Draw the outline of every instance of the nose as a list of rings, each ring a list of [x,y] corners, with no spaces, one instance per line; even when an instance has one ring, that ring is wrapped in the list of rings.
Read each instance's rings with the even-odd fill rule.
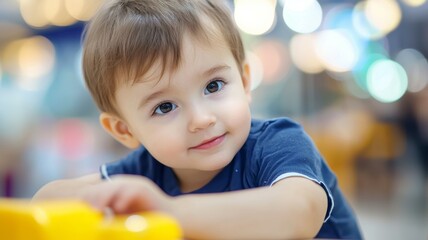
[[[209,110],[207,106],[195,104],[189,110],[188,118],[189,116],[188,124],[188,128],[190,132],[197,132],[208,128],[214,125],[215,125],[217,119],[216,118],[215,114]]]

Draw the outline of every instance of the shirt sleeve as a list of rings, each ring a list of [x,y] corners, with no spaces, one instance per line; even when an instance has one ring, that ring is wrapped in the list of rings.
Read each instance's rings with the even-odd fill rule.
[[[111,175],[124,174],[139,175],[151,177],[149,173],[153,172],[153,166],[150,165],[151,156],[145,149],[144,147],[140,147],[140,148],[132,152],[122,159],[118,161],[111,162],[101,165],[100,169],[101,178],[105,180],[110,180]]]
[[[298,124],[286,119],[281,119],[273,121],[267,122],[262,132],[258,137],[254,152],[256,159],[255,163],[257,166],[253,168],[256,172],[252,173],[256,176],[258,186],[270,186],[283,179],[296,176],[306,178],[320,185],[325,190],[328,200],[328,207],[325,219],[326,222],[329,218],[334,206],[334,201],[330,190],[325,183],[324,175],[325,163],[312,141],[309,137]]]

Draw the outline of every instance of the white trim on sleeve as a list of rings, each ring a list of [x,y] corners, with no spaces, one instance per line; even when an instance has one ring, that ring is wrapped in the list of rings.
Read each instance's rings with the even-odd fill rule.
[[[270,186],[271,188],[274,184],[283,179],[291,177],[303,177],[313,181],[317,183],[323,187],[327,193],[331,203],[330,211],[328,212],[328,216],[324,219],[324,223],[325,222],[330,218],[332,211],[334,207],[334,200],[329,190],[325,184],[321,181],[319,181],[316,179],[314,179],[303,174],[295,172],[288,172],[290,173],[286,173],[282,174],[275,179],[271,184]]]
[[[102,164],[104,165],[101,165],[100,171],[103,178],[104,177],[106,180],[111,181],[111,178],[110,178],[108,173],[106,164]]]

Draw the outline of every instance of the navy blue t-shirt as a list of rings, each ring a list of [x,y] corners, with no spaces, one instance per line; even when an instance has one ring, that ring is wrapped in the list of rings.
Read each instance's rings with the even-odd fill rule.
[[[350,239],[361,239],[359,228],[353,212],[338,187],[336,178],[327,165],[309,137],[298,124],[287,118],[279,118],[268,120],[252,120],[250,133],[247,140],[231,162],[207,184],[203,187],[191,193],[208,193],[225,192],[267,186],[271,186],[275,183],[287,177],[298,176],[304,177],[320,184],[326,192],[328,199],[328,208],[323,226],[316,237],[321,238]],[[171,196],[177,196],[183,194],[180,190],[178,181],[172,169],[155,160],[143,146],[125,158],[117,162],[109,163],[101,166],[101,174],[104,179],[115,174],[129,174],[145,176],[153,181],[166,193]]]

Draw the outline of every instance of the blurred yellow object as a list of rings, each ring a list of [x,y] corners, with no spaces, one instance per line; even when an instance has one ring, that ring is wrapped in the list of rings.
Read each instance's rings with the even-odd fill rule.
[[[104,217],[102,213],[94,209],[84,202],[72,200],[61,200],[37,202],[32,202],[28,200],[8,199],[0,199],[0,239],[15,240],[73,240],[77,239],[82,240],[132,240],[136,239],[143,240],[154,239],[177,240],[182,238],[182,232],[176,220],[167,215],[157,212],[146,212],[133,215],[122,215],[108,216]]]

